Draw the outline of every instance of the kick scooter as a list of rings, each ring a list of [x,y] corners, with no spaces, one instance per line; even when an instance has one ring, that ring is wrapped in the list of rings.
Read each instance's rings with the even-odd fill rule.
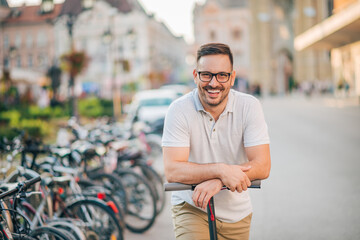
[[[216,224],[215,213],[214,202],[213,197],[211,197],[207,206],[207,211],[209,228],[210,240],[218,240],[217,235]],[[167,191],[174,191],[191,190],[193,191],[197,185],[196,184],[192,184],[172,183],[165,183],[164,186],[164,190]],[[248,188],[256,188],[260,189],[261,187],[261,182],[260,180],[256,180],[251,182],[251,186]],[[225,186],[221,189],[227,189]]]

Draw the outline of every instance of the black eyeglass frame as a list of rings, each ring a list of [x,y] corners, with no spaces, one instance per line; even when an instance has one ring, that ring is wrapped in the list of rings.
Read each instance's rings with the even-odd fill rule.
[[[215,79],[220,83],[225,83],[229,81],[230,77],[232,74],[233,73],[223,72],[213,73],[206,71],[197,71],[199,78],[200,81],[205,82],[210,82],[213,78],[215,75]],[[206,73],[211,75],[211,76],[210,80],[206,81],[201,79],[200,75],[203,73]],[[227,80],[225,81],[219,81],[217,77],[218,75],[219,74],[227,74],[228,76]]]

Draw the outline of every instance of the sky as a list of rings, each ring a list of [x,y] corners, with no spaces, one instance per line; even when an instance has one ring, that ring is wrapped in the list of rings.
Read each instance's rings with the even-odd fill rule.
[[[194,39],[193,35],[193,31],[192,14],[195,3],[204,3],[206,0],[138,0],[143,6],[145,10],[149,13],[153,13],[156,19],[163,22],[167,25],[174,35],[179,36],[183,36],[188,43],[192,43]],[[17,5],[21,4],[25,2],[28,4],[38,4],[41,0],[8,0],[9,4],[13,5]],[[64,0],[55,0],[55,2],[61,2]]]

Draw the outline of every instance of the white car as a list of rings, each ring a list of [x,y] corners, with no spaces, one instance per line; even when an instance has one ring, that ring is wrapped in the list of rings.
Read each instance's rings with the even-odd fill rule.
[[[179,97],[177,92],[171,89],[154,89],[152,90],[147,90],[141,91],[135,94],[133,98],[132,102],[129,107],[128,114],[128,118],[131,122],[142,121],[148,123],[153,123],[158,120],[164,119],[167,112],[168,108],[172,101]]]

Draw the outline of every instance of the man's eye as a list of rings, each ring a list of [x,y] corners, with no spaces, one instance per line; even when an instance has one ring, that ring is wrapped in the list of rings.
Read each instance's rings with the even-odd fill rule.
[[[207,73],[202,73],[201,76],[203,77],[207,77],[205,78],[211,77],[211,74]]]
[[[218,75],[221,77],[227,77],[229,75],[226,73],[219,73]]]

